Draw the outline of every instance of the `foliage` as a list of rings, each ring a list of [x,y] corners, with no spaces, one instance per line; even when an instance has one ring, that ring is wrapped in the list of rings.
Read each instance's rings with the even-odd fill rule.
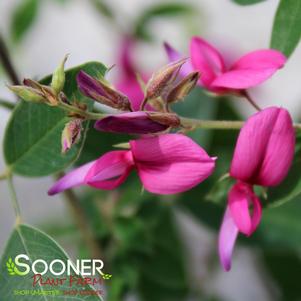
[[[301,36],[301,5],[300,1],[288,0],[281,0],[278,7],[275,17],[274,21],[272,34],[271,39],[271,48],[277,49],[281,51],[288,57],[290,56],[298,44]]]

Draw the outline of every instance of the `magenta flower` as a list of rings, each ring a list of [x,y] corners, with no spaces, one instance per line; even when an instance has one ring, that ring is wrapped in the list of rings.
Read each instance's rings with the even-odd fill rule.
[[[237,183],[233,186],[228,195],[228,203],[220,231],[219,238],[219,254],[222,265],[227,272],[231,267],[231,257],[237,235],[240,232],[248,236],[254,232],[260,221],[262,212],[260,201],[253,190],[253,185],[259,185],[267,187],[279,185],[284,179],[288,172],[293,160],[295,144],[295,135],[292,120],[286,109],[274,107],[271,107],[257,113],[249,118],[241,130],[238,138],[230,170],[230,174],[233,178],[237,179]]]
[[[136,169],[143,185],[147,191],[159,194],[170,194],[179,193],[190,189],[203,181],[210,176],[214,169],[215,165],[215,158],[211,158],[201,147],[186,136],[179,134],[166,134],[161,136],[134,140],[130,140],[130,150],[121,150],[108,152],[95,161],[86,164],[70,172],[55,183],[48,192],[50,196],[73,187],[84,185],[88,185],[100,189],[112,190],[122,184],[128,176],[132,169]]]
[[[243,56],[235,62],[228,64],[218,50],[203,39],[199,37],[192,37],[190,45],[191,64],[193,69],[200,72],[200,84],[208,90],[217,94],[232,93],[240,94],[244,90],[256,86],[260,84],[269,78],[279,69],[283,67],[286,61],[286,57],[279,51],[271,49],[264,49],[251,52]],[[168,45],[165,47],[169,57],[172,60],[181,56],[173,49]],[[186,70],[189,70],[190,66],[186,65]]]

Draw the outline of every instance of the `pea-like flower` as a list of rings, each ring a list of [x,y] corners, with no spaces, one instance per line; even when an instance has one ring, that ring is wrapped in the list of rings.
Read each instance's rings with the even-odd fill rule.
[[[261,219],[261,204],[259,199],[253,191],[253,186],[258,185],[266,187],[277,186],[283,181],[288,172],[293,160],[295,144],[295,135],[292,120],[287,110],[275,107],[271,107],[257,113],[248,119],[240,132],[235,149],[230,171],[231,177],[237,179],[237,183],[232,187],[228,195],[228,203],[220,231],[219,238],[219,254],[222,265],[226,271],[230,270],[232,253],[237,236],[239,232],[249,236],[255,231]]]
[[[180,134],[167,134],[159,136],[129,141],[130,146],[130,150],[121,150],[111,151],[105,154],[95,161],[88,163],[72,171],[57,181],[49,191],[49,195],[53,195],[73,187],[84,185],[88,185],[100,189],[110,190],[116,188],[124,182],[132,170],[136,169],[139,177],[145,189],[150,192],[160,194],[173,194],[183,192],[192,188],[200,183],[210,176],[214,170],[216,158],[211,157],[197,144],[188,137]]]
[[[223,56],[216,48],[200,37],[192,37],[190,44],[190,65],[189,63],[183,66],[182,71],[185,75],[192,70],[200,71],[200,77],[199,84],[210,91],[218,94],[233,93],[241,95],[244,90],[254,87],[262,83],[269,78],[279,69],[283,67],[286,61],[286,57],[279,51],[272,49],[263,49],[250,52],[240,58],[235,63],[226,62]],[[169,45],[165,44],[166,51],[171,61],[177,60],[182,56],[177,52]]]

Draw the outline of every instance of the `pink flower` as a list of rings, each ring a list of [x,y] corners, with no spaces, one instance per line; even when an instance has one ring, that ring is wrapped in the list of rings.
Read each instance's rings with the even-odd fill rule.
[[[279,51],[271,49],[264,49],[251,52],[243,56],[233,63],[229,64],[225,61],[223,57],[216,48],[200,37],[192,37],[190,45],[190,52],[192,68],[201,73],[200,84],[208,90],[217,94],[232,93],[240,94],[244,90],[256,86],[260,84],[269,78],[279,69],[283,67],[286,61],[286,57]],[[174,60],[179,54],[169,46],[165,47],[170,59]]]
[[[241,130],[237,142],[230,170],[230,175],[239,181],[232,187],[228,195],[228,204],[220,231],[219,238],[219,254],[223,267],[227,272],[231,266],[231,257],[237,235],[240,232],[249,236],[256,230],[261,218],[261,206],[260,201],[253,190],[253,185],[259,185],[267,187],[279,185],[284,179],[288,172],[293,160],[295,144],[295,135],[292,120],[287,110],[275,107],[271,107],[257,113],[249,118]]]
[[[63,177],[54,184],[49,191],[49,195],[53,195],[73,187],[84,185],[88,185],[100,189],[114,189],[123,183],[133,168],[137,170],[140,180],[147,191],[159,194],[173,194],[182,192],[190,189],[203,181],[210,176],[214,169],[215,165],[215,158],[211,158],[201,147],[186,136],[179,134],[166,134],[160,136],[130,141],[130,150],[126,150],[112,151],[105,154],[95,161],[86,164],[72,171]]]

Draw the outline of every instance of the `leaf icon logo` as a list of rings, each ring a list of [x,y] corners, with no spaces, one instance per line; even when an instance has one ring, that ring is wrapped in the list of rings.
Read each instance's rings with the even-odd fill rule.
[[[11,257],[10,257],[6,263],[8,274],[12,276],[18,275],[21,276],[24,274],[18,270],[14,262]]]

